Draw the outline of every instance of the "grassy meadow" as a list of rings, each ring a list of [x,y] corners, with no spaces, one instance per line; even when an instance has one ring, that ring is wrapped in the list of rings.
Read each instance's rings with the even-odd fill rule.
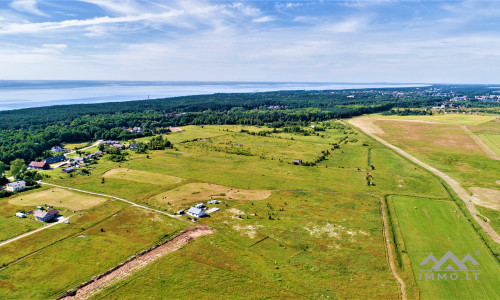
[[[449,200],[449,194],[435,177],[342,122],[331,121],[316,124],[326,129],[306,135],[302,133],[269,133],[265,136],[249,134],[272,130],[264,127],[218,125],[182,127],[183,131],[168,133],[167,138],[174,143],[175,148],[143,154],[127,151],[126,161],[112,163],[105,155],[95,164],[89,165],[90,175],[64,174],[58,169],[48,171],[44,181],[70,187],[119,197],[170,213],[210,199],[221,200],[219,204],[209,206],[221,209],[198,221],[216,230],[215,234],[203,237],[166,256],[130,277],[106,289],[93,298],[137,299],[145,295],[157,298],[185,298],[189,297],[220,298],[373,298],[396,299],[400,298],[399,285],[389,269],[383,235],[380,200],[388,194],[402,194],[423,199]],[[60,224],[1,247],[0,254],[0,298],[51,298],[106,270],[168,235],[194,224],[184,218],[174,219],[117,201],[59,189],[44,187],[35,191],[22,193],[0,200],[0,218],[5,217],[11,222],[22,222],[11,217],[17,209],[40,202],[50,204],[61,210],[78,210],[70,218],[71,224]],[[416,249],[399,268],[407,285],[409,296],[427,295],[435,288],[417,283],[410,265],[420,258]],[[463,217],[452,220],[469,235],[459,251],[468,251],[467,245],[483,247]],[[394,227],[406,241],[411,227],[400,216],[401,207]],[[313,161],[322,156],[315,166],[293,165],[293,159]],[[419,231],[413,237],[417,243],[422,242],[427,231]],[[429,206],[429,214],[441,213],[441,206]],[[19,233],[32,229],[23,225],[15,225]],[[48,279],[42,276],[49,271],[56,275]],[[490,175],[480,175],[476,180],[480,181]],[[484,158],[478,155],[477,162],[481,164]],[[437,238],[445,238],[446,231]],[[444,289],[454,291],[455,286]]]
[[[403,196],[394,196],[388,201],[396,213],[391,216],[397,219],[404,239],[405,248],[411,260],[411,265],[422,299],[498,299],[500,295],[500,288],[497,283],[499,272],[499,264],[490,254],[488,249],[478,237],[473,228],[468,222],[464,220],[464,216],[454,202],[450,201]],[[452,251],[460,260],[469,252],[477,261],[480,266],[467,265],[470,270],[479,270],[478,280],[466,280],[463,274],[457,271],[461,277],[457,280],[425,280],[424,273],[420,281],[420,270],[430,270],[432,262],[422,267],[420,263],[431,253],[439,260],[447,251]],[[471,273],[468,278],[475,278]]]

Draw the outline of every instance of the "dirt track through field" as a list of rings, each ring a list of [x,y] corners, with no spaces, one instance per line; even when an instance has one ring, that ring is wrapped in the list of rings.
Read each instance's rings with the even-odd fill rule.
[[[116,269],[103,276],[97,276],[95,280],[89,284],[77,290],[75,296],[68,296],[61,298],[66,300],[73,299],[86,299],[95,295],[100,292],[105,288],[110,286],[130,276],[162,257],[170,253],[179,249],[190,241],[202,236],[213,233],[214,232],[205,225],[201,225],[196,227],[186,229],[186,231],[173,239],[149,252],[130,261],[122,265]]]
[[[404,282],[398,274],[397,275],[396,269],[394,263],[394,259],[392,255],[391,243],[389,239],[389,233],[388,224],[385,212],[385,203],[383,199],[381,199],[381,203],[382,217],[384,229],[384,239],[386,246],[387,255],[391,271],[399,283],[401,292],[402,299],[405,300],[407,299],[406,294],[406,287]]]
[[[491,158],[491,159],[500,160],[500,156],[495,152],[486,144],[485,144],[483,140],[468,129],[465,125],[461,125],[461,127],[466,134],[470,136],[481,149],[485,152],[487,156]]]
[[[442,179],[449,185],[462,200],[472,216],[483,229],[496,243],[500,243],[500,236],[490,225],[487,219],[487,223],[477,216],[479,213],[473,203],[473,199],[465,189],[454,179],[433,167],[423,162],[397,147],[387,142],[374,134],[369,129],[365,130],[363,122],[359,122],[357,118],[353,120],[349,121],[352,125],[356,126],[363,130],[369,136],[406,158],[418,165],[428,170]]]

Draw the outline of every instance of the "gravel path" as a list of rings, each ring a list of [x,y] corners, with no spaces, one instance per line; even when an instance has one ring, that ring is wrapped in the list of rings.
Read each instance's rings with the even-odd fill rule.
[[[454,179],[444,173],[429,165],[423,162],[397,147],[389,143],[377,136],[373,134],[368,130],[366,132],[362,125],[364,125],[360,122],[352,122],[353,125],[357,126],[365,132],[369,136],[403,156],[415,163],[428,170],[443,179],[455,192],[462,200],[468,210],[473,217],[477,222],[483,229],[495,242],[500,243],[500,237],[498,233],[490,226],[489,222],[485,222],[477,216],[479,213],[475,207],[472,198],[466,190]]]
[[[25,237],[40,231],[61,223],[69,219],[69,217],[62,217],[62,216],[58,218],[57,222],[51,223],[48,224],[42,227],[32,231],[22,234],[18,236],[2,242],[0,242],[0,246],[2,246],[9,243],[14,241]]]

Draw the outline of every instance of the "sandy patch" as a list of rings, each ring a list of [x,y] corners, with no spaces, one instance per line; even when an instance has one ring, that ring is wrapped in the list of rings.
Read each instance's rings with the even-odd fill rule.
[[[361,230],[358,231],[354,230],[346,230],[346,228],[340,225],[336,225],[328,223],[324,226],[320,226],[304,227],[310,234],[311,235],[316,237],[319,238],[324,234],[325,234],[329,237],[341,238],[343,234],[345,235],[346,234],[350,236],[364,235],[366,236],[370,235],[365,231]]]
[[[24,193],[16,197],[9,200],[9,203],[16,205],[27,206],[33,207],[46,204],[53,207],[62,208],[66,208],[72,210],[84,210],[100,204],[106,201],[107,199],[102,197],[86,194],[73,192],[65,189],[57,188],[50,188],[52,189],[43,190],[27,194]]]
[[[362,118],[358,118],[350,120],[349,123],[350,123],[362,129],[362,130],[372,134],[384,134],[384,132],[381,128],[373,123],[379,119],[366,117],[360,117]]]
[[[255,225],[241,226],[237,224],[232,226],[234,227],[233,228],[239,232],[248,235],[251,239],[255,238],[257,231],[259,227],[263,227],[263,225]]]
[[[236,189],[214,184],[206,183],[189,183],[155,196],[154,200],[165,203],[168,202],[178,204],[186,204],[196,202],[202,202],[211,199],[255,200],[262,200],[267,198],[271,195],[271,191],[265,190],[256,190]]]
[[[184,180],[181,178],[169,175],[139,170],[130,169],[126,168],[116,168],[105,172],[102,176],[106,178],[119,179],[151,184],[160,185],[169,185],[176,184]]]
[[[473,194],[471,198],[474,204],[497,210],[500,210],[500,190],[496,190],[492,189],[476,187],[471,187],[470,190]]]

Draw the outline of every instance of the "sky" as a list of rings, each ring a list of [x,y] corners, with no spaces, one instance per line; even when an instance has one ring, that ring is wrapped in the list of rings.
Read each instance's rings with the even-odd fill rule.
[[[408,83],[500,83],[500,1],[401,1],[383,0],[361,1],[214,1],[192,0],[172,1],[150,0],[77,0],[66,1],[34,0],[0,0],[0,80],[124,80],[203,81],[385,82]]]

